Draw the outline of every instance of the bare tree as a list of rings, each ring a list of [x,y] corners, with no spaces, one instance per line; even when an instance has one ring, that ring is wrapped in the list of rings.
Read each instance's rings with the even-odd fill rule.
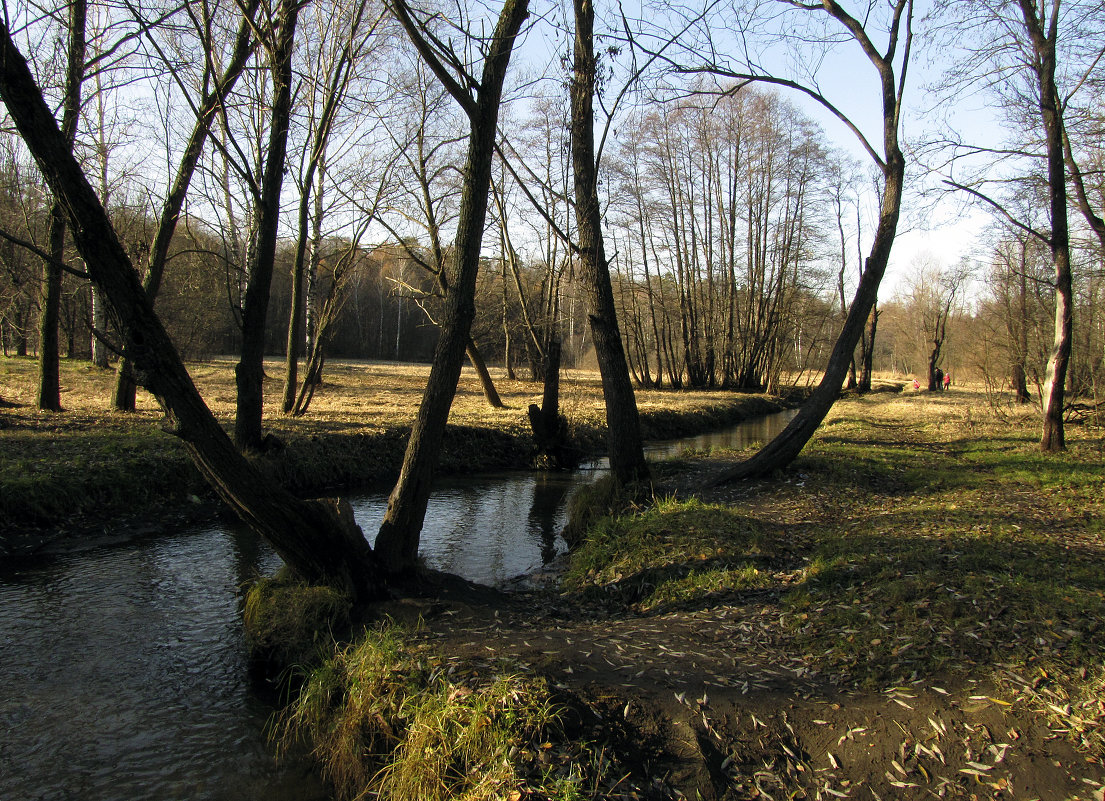
[[[597,63],[594,47],[594,8],[592,0],[574,0],[575,36],[573,51],[573,73],[570,85],[571,103],[571,142],[578,235],[577,254],[602,383],[606,411],[608,450],[612,474],[621,485],[629,486],[648,480],[649,473],[643,450],[638,411],[620,334],[601,227],[601,211],[598,194],[598,167],[596,157],[593,107],[597,74]]]
[[[926,346],[927,375],[927,390],[940,391],[942,374],[937,372],[941,364],[949,319],[955,309],[959,294],[970,276],[971,268],[966,258],[951,267],[943,267],[926,254],[914,258],[907,284],[907,298],[916,315],[920,334]]]
[[[44,260],[40,295],[39,346],[39,380],[37,402],[39,410],[61,411],[60,390],[58,329],[66,235],[66,217],[60,200],[56,200],[50,214],[49,251],[51,259]],[[67,34],[68,44],[63,92],[61,129],[71,153],[74,146],[80,117],[82,88],[85,78],[87,0],[73,0],[69,3]]]
[[[200,6],[201,16],[190,16],[193,28],[197,32],[206,56],[199,83],[203,91],[199,100],[188,103],[194,111],[194,122],[177,164],[173,182],[165,194],[144,269],[143,285],[152,302],[159,293],[174,236],[189,189],[217,114],[243,71],[257,44],[253,31],[259,0],[250,0],[241,6],[242,17],[230,49],[225,67],[219,73],[216,55],[219,48],[209,35],[212,30],[212,15],[217,11],[206,4]],[[125,352],[118,365],[112,404],[117,411],[134,411],[137,382],[129,357]],[[188,96],[185,76],[174,72],[173,80],[184,95]],[[152,47],[167,64],[171,61],[170,56],[156,40]],[[152,37],[157,29],[142,25]]]
[[[996,98],[1010,119],[1012,132],[1029,131],[1030,139],[1014,134],[1006,144],[953,142],[946,160],[951,165],[985,156],[983,168],[992,173],[989,179],[979,171],[965,177],[947,176],[947,183],[984,203],[1012,225],[1038,238],[1050,249],[1055,297],[1054,334],[1043,401],[1043,423],[1040,448],[1050,452],[1065,450],[1064,415],[1066,385],[1072,351],[1074,298],[1070,231],[1068,173],[1075,176],[1076,199],[1079,169],[1064,118],[1077,93],[1101,70],[1103,23],[1098,2],[1034,2],[1030,0],[988,0],[969,4],[938,3],[935,10],[947,21],[948,41],[963,52],[950,73],[949,88],[982,88]],[[1040,231],[1017,213],[999,189],[1016,175],[1033,176],[1043,166],[1049,228]],[[1092,229],[1095,214],[1085,216]]]
[[[306,122],[308,137],[297,182],[299,186],[298,229],[292,268],[292,285],[285,357],[285,371],[282,409],[287,414],[297,409],[298,361],[303,340],[307,308],[305,287],[308,277],[317,266],[324,210],[323,199],[331,137],[359,65],[371,51],[382,16],[366,19],[368,0],[359,0],[349,9],[325,6],[312,18],[317,24],[317,36],[306,44],[314,59],[305,78],[307,99]]]
[[[445,107],[449,100],[448,93],[440,88],[435,90],[424,66],[418,65],[413,71],[406,88],[414,109],[405,118],[410,128],[400,136],[392,135],[402,160],[406,164],[405,207],[397,209],[401,218],[429,240],[426,248],[416,246],[417,240],[404,235],[383,216],[380,221],[405,250],[411,264],[431,279],[430,283],[396,280],[397,292],[414,302],[433,326],[440,327],[440,308],[448,295],[449,261],[456,255],[445,243],[443,228],[457,219],[460,198],[464,188],[461,174],[456,165],[457,152],[465,137],[458,136]],[[470,333],[466,353],[478,376],[485,399],[492,408],[504,408],[478,345]]]
[[[159,319],[106,213],[38,89],[24,59],[13,42],[6,23],[0,21],[0,95],[20,134],[65,212],[78,249],[87,264],[92,279],[104,290],[126,333],[126,346],[147,389],[159,399],[167,413],[166,426],[184,441],[198,468],[222,498],[248,523],[264,536],[294,571],[309,580],[332,582],[350,592],[360,602],[380,597],[384,589],[373,553],[347,508],[315,501],[302,502],[264,477],[240,455],[200,397]]]
[[[468,152],[464,170],[465,182],[454,244],[456,251],[439,337],[427,386],[410,434],[398,481],[390,496],[387,511],[376,540],[376,553],[390,572],[411,572],[416,568],[419,538],[430,493],[433,470],[459,377],[474,314],[474,296],[486,216],[499,108],[510,57],[528,10],[528,0],[505,0],[494,33],[487,39],[481,75],[477,80],[453,49],[436,36],[428,26],[429,16],[409,6],[405,0],[393,0],[391,8],[422,58],[468,117],[470,128]]]
[[[829,46],[844,39],[859,47],[878,77],[881,132],[880,149],[818,88],[813,75],[809,81],[776,76],[764,71],[750,58],[735,66],[699,56],[696,63],[690,56],[684,64],[668,58],[668,63],[680,73],[715,76],[737,82],[737,86],[750,81],[770,83],[798,91],[822,105],[852,131],[881,174],[881,199],[878,224],[853,301],[827,362],[822,380],[787,428],[750,459],[725,472],[722,482],[768,474],[789,464],[812,437],[838,397],[855,350],[873,309],[896,235],[904,186],[905,158],[899,143],[899,132],[912,45],[914,4],[911,0],[892,0],[886,4],[870,2],[861,16],[854,16],[833,0],[805,3],[791,0],[763,3],[777,25],[776,38],[791,39],[807,45],[816,41]],[[747,33],[760,27],[742,19],[738,30],[749,53],[753,53]]]
[[[273,95],[269,126],[269,136],[260,184],[254,186],[257,224],[242,307],[242,343],[241,356],[235,370],[237,397],[234,431],[234,442],[243,450],[261,449],[264,445],[262,426],[265,335],[265,327],[277,244],[281,195],[285,168],[292,100],[292,60],[296,27],[301,6],[299,0],[281,0],[273,17],[264,21],[262,43],[267,50]]]

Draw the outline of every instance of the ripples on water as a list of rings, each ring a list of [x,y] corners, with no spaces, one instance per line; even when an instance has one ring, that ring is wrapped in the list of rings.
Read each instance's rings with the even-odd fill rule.
[[[236,590],[244,578],[275,569],[280,561],[251,535],[210,528],[52,560],[48,565],[6,574],[0,580],[0,799],[79,799],[83,801],[137,799],[324,799],[321,784],[300,765],[277,768],[262,731],[272,711],[250,688]]]
[[[308,801],[325,798],[323,787],[301,762],[277,767],[263,732],[273,709],[250,688],[241,626],[238,588],[253,577],[274,572],[280,561],[254,534],[234,527],[169,532],[133,543],[58,558],[38,567],[0,572],[0,801],[73,799],[83,801],[181,800]],[[428,509],[421,550],[429,565],[490,585],[540,568],[565,550],[558,533],[565,526],[567,499],[578,485],[593,480],[593,469],[574,473],[481,475],[438,480]],[[718,434],[650,446],[650,455],[674,455],[684,448],[739,447],[772,437],[794,413],[783,413]],[[367,494],[351,499],[363,530],[375,532],[386,508],[386,494]]]

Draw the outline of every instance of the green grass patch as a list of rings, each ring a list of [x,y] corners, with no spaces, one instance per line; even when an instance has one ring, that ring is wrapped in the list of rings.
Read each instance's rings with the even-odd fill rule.
[[[508,671],[487,676],[465,672],[425,647],[411,644],[410,632],[393,627],[367,631],[357,643],[337,650],[330,659],[312,671],[279,727],[285,743],[306,739],[340,799],[376,797],[400,801],[485,800],[511,798],[574,799],[588,797],[584,789],[596,780],[588,771],[600,763],[580,741],[565,737],[562,713],[544,680]]]
[[[953,397],[937,405],[917,396],[885,400],[859,399],[838,403],[829,421],[781,479],[748,491],[749,500],[729,507],[685,500],[595,521],[573,556],[566,588],[642,612],[671,607],[743,602],[741,591],[760,588],[749,607],[788,659],[800,660],[845,686],[883,687],[894,682],[953,676],[990,679],[1000,667],[1055,683],[1054,691],[1093,705],[1088,683],[1105,663],[1105,463],[1099,432],[1072,426],[1069,451],[1058,455],[1039,452],[1035,418],[1016,420],[987,415]]]
[[[706,595],[764,586],[768,579],[756,565],[775,556],[775,548],[762,525],[733,508],[702,503],[696,500],[680,501],[669,499],[656,502],[652,507],[629,514],[603,517],[590,527],[581,545],[572,552],[570,567],[562,582],[567,590],[601,588],[608,594],[615,592],[642,611],[652,611],[665,604],[701,598]]]

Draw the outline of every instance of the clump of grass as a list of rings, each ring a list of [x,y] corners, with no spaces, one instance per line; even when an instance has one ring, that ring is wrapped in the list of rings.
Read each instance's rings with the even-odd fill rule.
[[[349,596],[329,586],[308,584],[294,579],[284,570],[275,577],[258,579],[246,592],[243,617],[246,642],[252,658],[268,665],[276,672],[295,666],[302,667],[317,663],[332,644],[335,632],[344,632],[349,628],[352,603]]]
[[[637,607],[642,611],[649,612],[668,605],[700,600],[708,597],[768,586],[771,581],[770,574],[747,562],[743,565],[724,566],[699,570],[691,569],[684,575],[660,582]]]
[[[458,677],[444,660],[422,648],[405,645],[409,635],[393,626],[367,632],[357,643],[341,649],[310,674],[282,724],[282,736],[286,744],[305,736],[340,799],[378,797],[401,801],[444,801],[449,798],[476,801],[514,797],[575,798],[584,778],[568,764],[558,765],[547,757],[562,730],[561,715],[544,680],[510,673],[485,678],[475,675]]]
[[[649,508],[631,514],[605,517],[591,525],[582,544],[572,554],[570,566],[562,582],[567,590],[607,586],[642,611],[652,611],[664,604],[700,599],[712,594],[764,586],[769,579],[755,563],[772,559],[776,550],[763,525],[733,508],[690,500],[661,499]]]

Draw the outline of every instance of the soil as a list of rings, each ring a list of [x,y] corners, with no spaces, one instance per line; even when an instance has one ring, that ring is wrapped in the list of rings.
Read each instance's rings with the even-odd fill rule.
[[[850,676],[818,671],[788,647],[779,600],[801,557],[801,540],[777,568],[778,585],[639,615],[623,602],[563,594],[551,575],[546,585],[505,593],[442,578],[424,597],[393,602],[386,611],[391,617],[422,624],[422,635],[463,669],[502,670],[504,665],[544,675],[585,723],[576,736],[604,744],[620,765],[619,782],[594,793],[604,798],[777,799],[1080,799],[1100,801],[1105,797],[1105,767],[1097,755],[1078,749],[1063,727],[988,678],[1001,670],[941,676],[914,675],[895,687],[863,688]],[[779,501],[797,488],[746,485],[702,491],[707,473],[724,468],[715,462],[683,475],[671,490],[687,494],[693,486],[704,501],[740,502],[756,515],[769,519],[783,509],[809,508]],[[1011,681],[1027,681],[1011,672]]]

